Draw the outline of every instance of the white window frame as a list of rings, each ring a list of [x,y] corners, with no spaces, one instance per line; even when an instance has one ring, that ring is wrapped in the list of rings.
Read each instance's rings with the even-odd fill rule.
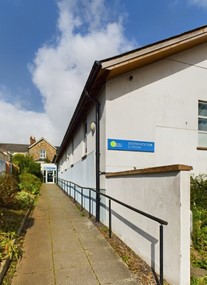
[[[207,101],[205,101],[199,100],[198,103],[198,147],[200,147],[207,148],[207,129],[206,131],[204,130],[199,129],[199,120],[201,119],[206,120],[207,123],[207,113],[206,115],[202,115],[200,114],[200,110],[199,105],[201,104],[206,105],[206,111],[207,109]]]
[[[46,150],[45,149],[41,149],[40,152],[40,159],[45,159],[46,157]]]

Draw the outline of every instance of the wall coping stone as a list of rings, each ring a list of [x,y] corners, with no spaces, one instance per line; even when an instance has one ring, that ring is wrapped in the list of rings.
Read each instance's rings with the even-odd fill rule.
[[[159,166],[155,167],[139,169],[124,171],[117,172],[113,172],[105,173],[107,179],[108,178],[124,176],[129,176],[146,174],[159,173],[171,172],[190,171],[194,168],[191,166],[179,164],[177,164],[175,165]]]

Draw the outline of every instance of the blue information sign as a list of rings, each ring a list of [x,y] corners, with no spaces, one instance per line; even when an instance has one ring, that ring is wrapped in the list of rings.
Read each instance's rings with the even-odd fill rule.
[[[154,142],[140,141],[129,140],[113,139],[108,139],[108,150],[114,150],[131,151],[148,152],[154,152]]]

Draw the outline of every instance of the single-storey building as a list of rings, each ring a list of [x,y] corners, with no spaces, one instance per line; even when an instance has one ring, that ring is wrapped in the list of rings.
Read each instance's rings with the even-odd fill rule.
[[[207,39],[207,25],[187,32],[114,57],[95,62],[93,66],[63,140],[56,159],[58,166],[58,178],[68,180],[83,186],[93,187],[104,189],[109,196],[113,192],[110,188],[109,181],[106,177],[108,173],[132,171],[140,169],[179,164],[193,166],[193,173],[207,173]],[[179,215],[179,220],[182,234],[187,231],[183,222],[189,227],[189,197],[186,193],[186,211]],[[174,284],[188,284],[189,269],[185,270],[177,280],[173,280],[173,274],[167,273],[168,279]],[[126,199],[127,185],[122,183],[125,193],[122,198]],[[181,243],[185,240],[188,247],[189,240],[186,236]],[[189,256],[185,247],[183,255]],[[189,265],[188,257],[186,257],[186,266]],[[165,206],[161,205],[160,209]]]
[[[94,172],[95,164],[95,149],[96,139],[95,135],[97,106],[99,103],[100,145],[100,172],[110,172],[181,163],[193,166],[194,173],[207,173],[207,83],[206,79],[207,67],[207,27],[202,27],[177,36],[107,59],[95,62],[87,81],[78,104],[63,140],[56,160],[59,166],[59,177],[71,178],[75,181],[88,186],[94,186],[95,180]],[[105,178],[100,181],[105,189]]]

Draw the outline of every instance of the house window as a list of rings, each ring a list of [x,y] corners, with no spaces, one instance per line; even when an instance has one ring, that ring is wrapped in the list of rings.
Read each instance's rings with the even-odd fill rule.
[[[207,102],[203,101],[199,101],[198,106],[198,146],[201,147],[207,147]]]
[[[86,155],[87,153],[87,122],[85,122],[83,126],[84,135],[83,144],[83,155]]]
[[[40,151],[40,159],[45,159],[46,157],[46,150],[42,149]]]

